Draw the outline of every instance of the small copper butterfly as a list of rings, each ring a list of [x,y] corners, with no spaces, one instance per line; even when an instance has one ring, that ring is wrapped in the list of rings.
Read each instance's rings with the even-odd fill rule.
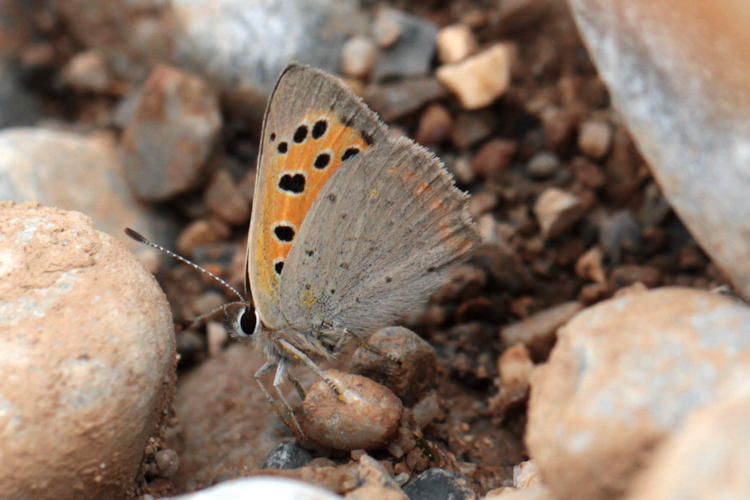
[[[451,267],[467,258],[480,239],[467,209],[468,196],[455,187],[451,176],[435,156],[407,138],[392,136],[377,116],[341,80],[320,70],[293,63],[282,72],[269,99],[263,124],[246,257],[245,288],[251,292],[252,300],[226,305],[228,329],[236,337],[249,337],[261,343],[268,360],[254,375],[262,390],[281,417],[298,436],[305,436],[279,386],[285,377],[303,394],[300,384],[286,371],[290,362],[304,362],[338,392],[313,360],[335,358],[348,340],[357,339],[365,343],[366,335],[416,309],[448,279]],[[282,413],[260,378],[275,366],[277,371],[273,384],[289,418]]]

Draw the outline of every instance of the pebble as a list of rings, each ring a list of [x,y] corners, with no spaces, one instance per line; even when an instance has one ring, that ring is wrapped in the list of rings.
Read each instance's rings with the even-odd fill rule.
[[[621,210],[613,214],[602,218],[598,221],[599,235],[599,242],[610,262],[617,265],[622,259],[623,254],[637,252],[641,247],[641,228],[633,213],[629,210]]]
[[[29,203],[1,202],[0,207],[0,249],[3,279],[0,283],[0,318],[3,360],[0,364],[0,392],[4,404],[0,419],[0,459],[6,472],[0,473],[0,489],[7,498],[71,497],[121,498],[134,489],[148,438],[160,433],[166,409],[170,406],[175,380],[175,343],[169,303],[153,277],[122,244],[107,234],[97,231],[92,220],[81,214]]]
[[[522,344],[515,344],[503,352],[498,361],[497,365],[499,377],[499,393],[491,399],[491,408],[494,414],[502,418],[507,410],[526,400],[528,395],[530,379],[534,366],[527,348]]]
[[[112,78],[103,56],[98,50],[87,50],[77,54],[69,60],[63,68],[61,74],[65,83],[74,89],[81,92],[103,93],[109,89],[112,82]]]
[[[482,108],[492,103],[504,93],[510,85],[511,67],[514,49],[512,45],[505,43],[499,43],[458,63],[442,65],[436,71],[437,78],[458,97],[462,107],[469,110]]]
[[[477,218],[482,214],[490,211],[496,207],[498,203],[498,195],[490,190],[485,190],[473,193],[469,201],[469,212],[473,218]]]
[[[403,490],[408,496],[410,500],[474,500],[479,498],[472,488],[469,482],[465,477],[454,472],[439,468],[431,468],[421,473],[404,485]]]
[[[625,264],[615,267],[611,272],[609,282],[609,289],[614,290],[628,286],[637,283],[641,283],[647,287],[655,287],[662,281],[662,272],[658,267],[646,265],[629,264]]]
[[[594,246],[585,252],[576,262],[575,269],[576,274],[580,277],[587,280],[602,284],[606,282],[605,272],[602,264],[603,258],[603,253],[600,247]]]
[[[247,195],[241,189],[238,183],[235,182],[231,175],[227,170],[222,168],[215,172],[203,193],[204,202],[207,208],[215,215],[229,224],[238,225],[245,225],[249,219],[251,204]]]
[[[436,79],[429,77],[408,79],[385,84],[376,84],[368,85],[364,90],[364,99],[385,121],[390,122],[419,109],[427,103],[442,98],[446,96],[446,90]]]
[[[416,131],[414,135],[414,139],[421,144],[429,146],[438,144],[444,141],[450,136],[452,128],[452,117],[446,108],[439,104],[430,104],[421,114],[419,123]]]
[[[428,75],[430,68],[430,63],[434,55],[437,27],[431,22],[423,18],[389,7],[381,7],[378,11],[373,22],[375,26],[382,26],[376,30],[377,33],[392,33],[397,31],[398,35],[395,40],[385,45],[381,42],[387,37],[375,35],[380,41],[381,51],[374,68],[373,77],[377,82],[387,79],[401,79]],[[383,26],[389,26],[384,30]]]
[[[373,458],[364,452],[358,459],[359,465],[357,473],[359,487],[346,493],[347,500],[369,500],[373,499],[384,500],[409,500],[407,496],[381,464]]]
[[[606,182],[606,180],[599,166],[582,156],[575,156],[568,165],[568,168],[572,171],[576,181],[589,188],[598,189],[604,186]]]
[[[581,123],[578,138],[578,145],[581,151],[587,156],[593,159],[600,159],[604,157],[611,147],[613,131],[610,125],[601,121],[589,120]]]
[[[517,145],[515,141],[497,138],[488,141],[481,147],[472,160],[472,168],[478,178],[486,178],[507,169],[513,156],[517,149]]]
[[[750,421],[747,417],[750,412],[750,385],[746,378],[719,400],[689,416],[681,427],[656,451],[651,467],[642,474],[628,498],[632,500],[702,498],[750,498],[750,460],[747,454],[750,444]]]
[[[278,443],[270,452],[267,456],[261,467],[263,469],[294,469],[305,465],[310,462],[313,458],[312,454],[300,446],[296,440],[285,440]]]
[[[179,458],[175,450],[171,449],[161,449],[155,455],[155,462],[159,476],[168,478],[174,476],[179,467]]]
[[[467,149],[476,144],[486,139],[495,131],[496,125],[495,115],[487,110],[479,110],[481,111],[465,112],[459,113],[456,119],[451,139],[459,149]]]
[[[229,235],[229,227],[216,220],[197,219],[184,228],[177,238],[176,247],[178,253],[189,258],[199,246],[211,244],[226,239]]]
[[[537,179],[545,179],[553,176],[559,171],[561,164],[559,158],[553,153],[543,151],[535,154],[529,161],[526,166],[526,170],[530,177]]]
[[[747,202],[750,182],[747,172],[750,135],[747,123],[748,81],[746,72],[737,70],[737,61],[746,60],[747,47],[742,26],[747,14],[739,5],[729,5],[720,18],[715,17],[712,4],[682,2],[666,16],[661,3],[640,2],[619,6],[616,12],[595,0],[573,0],[571,9],[594,62],[631,134],[670,203],[699,244],[745,298],[750,298],[750,244],[750,206]],[[707,50],[702,36],[685,37],[685,33],[710,32],[716,34],[711,45],[724,47],[721,51]],[[624,30],[621,21],[624,17],[634,20]],[[659,29],[643,29],[652,25]],[[630,75],[639,75],[636,81]]]
[[[443,64],[448,64],[460,62],[472,54],[477,50],[478,44],[476,39],[470,27],[465,24],[458,23],[444,27],[438,32],[436,42],[439,62]]]
[[[205,82],[196,76],[168,66],[161,65],[154,69],[141,91],[131,120],[124,129],[121,142],[121,156],[125,174],[137,198],[152,201],[163,201],[197,187],[206,174],[207,160],[213,148],[222,124],[217,96]]]
[[[121,175],[121,168],[113,137],[105,132],[86,136],[73,133],[37,128],[12,128],[0,131],[0,200],[10,200],[18,202],[35,200],[47,205],[82,212],[93,219],[99,229],[116,236],[139,255],[147,253],[150,249],[122,235],[123,227],[132,227],[148,235],[159,235],[165,242],[173,239],[176,233],[174,220],[137,202]]]
[[[169,498],[173,500],[222,500],[248,498],[270,499],[277,500],[344,500],[341,496],[335,494],[326,489],[302,481],[278,477],[245,477],[245,478],[222,482],[200,491]]]
[[[558,331],[558,340],[547,363],[538,366],[532,376],[526,437],[529,453],[539,467],[546,485],[556,498],[607,498],[624,493],[631,485],[635,474],[645,463],[652,463],[652,455],[658,444],[679,428],[690,414],[717,401],[724,383],[736,374],[750,369],[750,308],[735,300],[714,293],[684,288],[663,288],[651,291],[637,288],[586,309]]]
[[[533,209],[534,213],[541,230],[541,234],[547,239],[551,239],[560,235],[577,222],[584,215],[584,209],[581,199],[575,195],[557,188],[548,188],[538,197]]]
[[[369,337],[367,344],[380,352],[375,353],[364,347],[359,347],[352,356],[349,367],[351,373],[367,377],[387,387],[402,400],[405,406],[410,407],[432,389],[436,382],[437,360],[436,353],[431,345],[412,331],[403,327],[387,327],[379,330]]]
[[[310,388],[303,402],[301,425],[306,435],[317,444],[331,449],[346,451],[356,449],[372,450],[384,447],[397,430],[402,415],[403,407],[398,397],[388,388],[360,375],[350,374],[331,369],[323,372],[343,391],[339,397],[323,380],[318,379]]]
[[[557,329],[566,323],[580,311],[582,307],[576,300],[562,303],[531,315],[518,322],[503,327],[500,331],[500,338],[504,346],[512,346],[518,344],[524,345],[535,359],[544,359],[555,341]]]
[[[566,108],[561,109],[555,106],[547,106],[540,114],[545,141],[546,148],[557,153],[564,151],[572,140],[580,119],[578,112],[574,109]]]
[[[354,78],[364,78],[368,76],[374,68],[378,55],[377,49],[374,43],[370,38],[362,36],[355,36],[347,41],[342,48],[341,61],[341,69],[344,75]]]

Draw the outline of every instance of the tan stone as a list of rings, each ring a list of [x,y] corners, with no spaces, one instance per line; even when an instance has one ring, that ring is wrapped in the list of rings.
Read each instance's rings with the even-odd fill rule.
[[[464,24],[454,24],[442,28],[438,33],[436,40],[439,61],[444,64],[449,64],[461,61],[476,51],[478,45],[475,37],[470,27]]]
[[[477,109],[489,105],[506,91],[510,83],[512,58],[514,52],[512,44],[499,43],[461,62],[443,65],[437,70],[436,74],[441,83],[458,96],[463,109]]]

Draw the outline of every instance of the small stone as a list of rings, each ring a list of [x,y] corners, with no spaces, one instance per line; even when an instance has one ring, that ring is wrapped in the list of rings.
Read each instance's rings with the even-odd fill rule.
[[[364,78],[368,76],[375,65],[378,54],[375,45],[371,39],[363,36],[355,36],[347,41],[342,48],[342,61],[341,66],[343,74],[355,78]]]
[[[539,179],[545,179],[551,177],[559,171],[560,165],[560,160],[554,153],[546,152],[538,152],[529,161],[526,167],[526,171],[532,178]]]
[[[685,419],[695,411],[715,404],[722,395],[722,388],[738,374],[750,372],[750,346],[749,342],[750,308],[736,300],[717,294],[686,288],[665,288],[649,291],[640,288],[587,308],[558,331],[558,341],[547,363],[538,366],[532,376],[526,437],[529,453],[539,467],[545,483],[556,499],[580,498],[603,499],[623,495],[633,484],[634,475],[646,464],[655,464],[653,454],[663,440],[684,426]],[[698,463],[705,465],[706,448],[701,448]]]
[[[472,169],[479,178],[487,178],[487,177],[507,169],[513,156],[517,149],[517,145],[515,141],[496,138],[485,143],[479,150],[472,160]]]
[[[0,490],[5,498],[57,498],[83,495],[92,498],[120,498],[135,490],[144,450],[151,437],[160,433],[174,392],[176,356],[172,319],[168,302],[155,280],[128,250],[114,238],[95,229],[93,221],[82,214],[29,203],[0,202],[0,259],[3,277],[0,281],[0,316],[3,360],[0,364],[0,391],[3,409],[0,415],[0,463]]]
[[[533,209],[542,234],[545,238],[550,239],[560,235],[578,221],[584,213],[581,199],[575,195],[557,188],[547,188],[538,198]]]
[[[386,121],[390,122],[419,109],[429,102],[445,97],[447,91],[435,78],[413,78],[386,84],[372,84],[364,88],[364,100]]]
[[[580,129],[578,139],[578,144],[581,151],[587,156],[594,159],[600,159],[604,157],[611,147],[613,133],[610,125],[600,121],[589,120],[582,123]]]
[[[573,136],[580,119],[579,113],[576,110],[567,108],[563,109],[553,106],[549,106],[542,111],[540,116],[544,133],[546,147],[552,151],[558,152],[562,151],[572,142]]]
[[[204,202],[207,208],[217,216],[230,224],[238,225],[247,223],[250,215],[250,205],[245,194],[240,189],[238,184],[234,182],[233,178],[226,169],[219,169],[214,174],[204,192]]]
[[[582,156],[576,156],[568,165],[572,172],[576,180],[586,187],[594,189],[598,189],[605,185],[606,180],[599,166]]]
[[[386,45],[380,44],[382,48],[373,73],[373,78],[377,81],[393,78],[400,79],[428,75],[434,51],[437,27],[431,22],[423,18],[409,14],[390,7],[381,7],[377,12],[374,22],[374,26],[397,26],[398,36],[394,41]],[[376,29],[376,33],[395,30]],[[376,34],[376,39],[382,40],[386,38]]]
[[[606,283],[590,283],[583,286],[579,294],[578,299],[581,303],[588,305],[597,302],[606,296],[609,290]]]
[[[173,500],[213,500],[246,499],[305,500],[343,500],[343,498],[327,489],[296,479],[289,479],[282,477],[267,477],[245,477],[221,482],[196,492],[170,497]]]
[[[155,455],[155,461],[158,475],[167,478],[174,476],[179,467],[179,459],[177,453],[172,449],[161,449]]]
[[[439,60],[443,64],[448,64],[460,62],[476,51],[478,44],[476,39],[470,27],[461,23],[447,26],[443,28],[438,32],[436,42]]]
[[[603,257],[603,253],[600,247],[596,246],[586,251],[577,261],[575,267],[576,274],[581,278],[602,284],[606,282],[606,278],[602,263]]]
[[[465,112],[459,113],[455,121],[452,134],[450,139],[461,149],[467,149],[483,140],[487,139],[496,130],[496,119],[494,115],[486,110],[479,110],[481,111]]]
[[[426,396],[412,406],[411,411],[418,426],[422,428],[435,420],[441,411],[439,399],[437,394],[434,390],[429,392]],[[407,453],[411,450],[406,450]]]
[[[492,412],[502,419],[507,410],[526,400],[528,394],[531,376],[534,366],[529,353],[523,344],[516,344],[505,350],[498,360],[499,392],[491,401]]]
[[[358,459],[359,465],[357,472],[358,482],[359,486],[346,494],[346,498],[350,500],[370,500],[376,498],[380,500],[409,500],[407,496],[380,463],[370,456],[363,452]]]
[[[467,185],[472,183],[476,177],[475,173],[471,166],[471,162],[467,156],[463,155],[455,159],[449,166],[456,179],[459,184]]]
[[[404,485],[403,490],[408,496],[410,500],[431,500],[444,499],[467,500],[474,500],[478,498],[476,492],[472,489],[471,485],[466,477],[444,469],[438,468],[431,468],[418,475]]]
[[[389,389],[365,377],[333,370],[325,370],[325,375],[342,391],[339,396],[322,380],[317,380],[309,390],[302,404],[303,417],[301,423],[305,434],[316,443],[329,449],[347,451],[359,448],[367,450],[382,448],[397,431],[403,409],[400,399]]]
[[[510,83],[513,48],[510,44],[497,44],[461,62],[442,66],[438,68],[436,74],[439,80],[454,93],[457,95],[464,109],[477,109],[489,105],[503,94],[507,89]]]
[[[529,351],[534,359],[544,359],[555,340],[555,334],[558,328],[567,322],[581,310],[582,306],[576,300],[560,304],[534,314],[516,323],[503,327],[500,331],[500,338],[504,346],[512,346],[519,343],[524,345]]]
[[[217,96],[204,81],[194,75],[163,65],[154,69],[140,93],[132,119],[123,132],[121,147],[121,154],[125,174],[136,195],[140,198],[152,201],[163,201],[196,187],[205,175],[206,162],[217,138],[222,123]]]
[[[215,221],[210,221],[203,219],[199,219],[187,226],[178,236],[176,244],[177,252],[184,256],[192,256],[196,247],[213,243],[220,241],[229,236],[229,228],[220,224]]]
[[[469,212],[473,218],[476,218],[482,214],[490,211],[498,205],[498,198],[497,194],[488,190],[473,193],[473,194],[469,200]]]
[[[422,112],[417,130],[414,135],[414,139],[421,144],[429,146],[438,144],[446,140],[450,135],[452,128],[452,117],[446,108],[438,104],[431,104]]]
[[[112,78],[107,67],[105,60],[101,53],[95,50],[88,50],[77,54],[72,58],[68,62],[62,70],[62,76],[66,84],[79,91],[98,93],[102,93],[108,90],[111,84]]]
[[[621,210],[609,216],[603,217],[598,221],[599,231],[599,243],[612,264],[617,264],[621,261],[623,253],[631,253],[640,249],[641,245],[641,230],[637,220],[631,211],[627,210]]]
[[[513,467],[513,485],[517,488],[525,488],[542,483],[540,471],[536,463],[532,460],[527,460]]]
[[[215,356],[225,347],[229,340],[229,336],[226,329],[222,323],[215,321],[209,321],[206,326],[206,340],[209,356]]]
[[[400,398],[406,406],[411,406],[431,389],[435,383],[437,364],[437,358],[434,350],[430,344],[410,330],[402,327],[388,327],[377,331],[368,339],[367,344],[380,352],[375,353],[364,347],[359,347],[355,352],[350,362],[349,370],[353,373],[367,377],[389,388]]]
[[[314,457],[308,451],[303,448],[294,440],[285,440],[276,445],[267,456],[261,467],[263,469],[293,469],[301,467],[309,463]]]

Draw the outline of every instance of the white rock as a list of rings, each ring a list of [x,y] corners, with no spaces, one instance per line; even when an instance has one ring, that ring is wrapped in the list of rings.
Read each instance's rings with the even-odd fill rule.
[[[726,384],[750,371],[750,308],[738,301],[719,294],[683,288],[664,288],[651,291],[635,290],[584,310],[558,331],[558,340],[547,363],[536,368],[532,376],[526,440],[530,455],[539,467],[545,484],[558,499],[608,498],[625,492],[629,488],[638,469],[651,460],[654,447],[678,428],[691,413],[716,401]]]
[[[201,491],[171,498],[175,500],[229,500],[257,498],[262,499],[285,500],[342,500],[342,497],[322,488],[304,482],[278,477],[253,477],[224,482]]]
[[[476,51],[478,44],[476,39],[470,27],[464,24],[454,24],[442,28],[438,33],[436,41],[439,61],[444,64],[456,63],[464,59]]]
[[[750,22],[750,3],[731,0],[708,2],[656,2],[649,0],[635,0],[624,2],[601,2],[597,0],[572,0],[570,4],[581,33],[601,76],[608,86],[615,106],[622,115],[640,150],[647,160],[667,199],[693,235],[746,299],[750,298],[750,210],[747,198],[750,187],[750,74],[747,63],[749,50],[747,27]]]
[[[0,472],[0,490],[4,498],[122,498],[134,490],[144,449],[150,436],[159,432],[174,389],[175,343],[169,305],[154,279],[118,241],[94,229],[92,221],[79,213],[28,204],[16,205],[5,201],[0,206],[0,350]]]
[[[459,63],[449,64],[439,67],[436,74],[441,83],[457,95],[464,109],[477,109],[489,105],[506,91],[510,83],[511,71],[511,65],[514,51],[512,45],[504,43],[499,43]]]
[[[562,233],[580,219],[583,214],[583,209],[581,199],[573,194],[557,188],[548,188],[540,195],[534,205],[533,210],[539,224],[542,235],[546,238],[554,238]]]

